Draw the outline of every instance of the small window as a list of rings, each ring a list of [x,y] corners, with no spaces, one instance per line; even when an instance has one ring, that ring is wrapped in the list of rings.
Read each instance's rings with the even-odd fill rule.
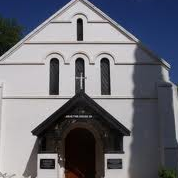
[[[110,90],[110,64],[108,59],[107,58],[103,58],[101,61],[101,94],[104,95],[110,95],[111,91]]]
[[[77,22],[77,41],[83,41],[83,20],[82,19],[78,19]]]
[[[82,58],[78,58],[76,61],[75,66],[75,80],[76,78],[75,85],[75,89],[76,93],[80,92],[81,90],[84,91],[85,91],[85,67],[84,60]],[[81,87],[82,84],[82,89]]]
[[[51,58],[50,65],[50,95],[58,95],[59,93],[59,60],[55,58],[53,58],[52,60]]]

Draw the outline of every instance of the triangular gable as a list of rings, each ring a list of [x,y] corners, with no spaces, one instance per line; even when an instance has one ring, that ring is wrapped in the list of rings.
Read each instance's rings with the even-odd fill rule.
[[[8,51],[3,55],[0,57],[0,61],[5,59],[14,52],[22,46],[25,42],[31,38],[36,34],[43,29],[53,20],[58,16],[63,13],[76,3],[79,1],[83,3],[99,15],[104,19],[108,21],[111,25],[121,32],[130,39],[134,42],[141,48],[146,51],[146,52],[157,60],[158,60],[160,64],[161,64],[167,68],[170,68],[170,66],[166,61],[161,58],[160,58],[151,51],[146,48],[137,38],[126,30],[116,22],[113,20],[99,9],[93,5],[93,4],[86,0],[73,0],[71,1],[49,18],[43,23],[35,29],[28,35],[24,38]]]
[[[72,6],[65,11],[64,11],[54,18],[52,22],[59,22],[66,21],[64,22],[71,20],[72,17],[79,14],[79,15],[81,14],[85,16],[88,21],[107,22],[107,20],[105,18],[95,11],[83,1],[77,0],[79,1],[75,1]]]
[[[32,134],[38,136],[45,132],[51,126],[62,118],[70,112],[71,108],[75,108],[78,105],[82,103],[83,104],[85,103],[87,106],[100,116],[101,116],[101,118],[113,128],[119,131],[122,135],[127,136],[131,135],[130,134],[130,131],[123,125],[110,114],[93,100],[87,95],[85,93],[81,92],[77,94],[65,104],[55,112],[48,118],[38,126],[32,131]]]

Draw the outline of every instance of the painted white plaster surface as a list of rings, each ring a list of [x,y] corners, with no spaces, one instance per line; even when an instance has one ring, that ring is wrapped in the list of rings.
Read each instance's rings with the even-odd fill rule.
[[[177,88],[174,84],[170,83],[159,83],[158,86],[158,100],[160,123],[160,135],[162,135],[162,137],[160,137],[160,143],[162,154],[161,160],[165,166],[176,169],[178,165],[177,161],[178,159],[178,154],[177,150],[178,146],[177,131],[177,104]]]
[[[157,81],[161,80],[163,77],[160,66],[156,65],[137,65],[139,66],[131,65],[114,65],[113,61],[110,61],[111,90],[112,96],[136,97],[155,98],[157,97],[156,85]],[[49,96],[49,60],[43,65],[0,65],[0,77],[4,83],[3,88],[3,97],[18,96]],[[59,96],[73,96],[75,93],[75,61],[72,61],[70,65],[64,65],[62,60],[60,60],[59,75]],[[89,63],[86,59],[85,64],[86,86],[86,93],[90,96],[101,96],[101,91],[100,60],[97,61],[95,65],[89,65]]]
[[[71,9],[66,9],[68,10],[58,15],[55,19],[56,20],[62,21],[61,20],[67,21],[71,19],[71,17],[75,16],[77,14],[82,14],[80,13],[84,12],[82,13],[86,15],[88,19],[95,21],[100,21],[105,20],[99,15],[95,13],[97,12],[95,12],[88,7],[82,3],[81,2],[77,2],[71,7],[69,8]]]
[[[3,129],[3,133],[2,138],[3,146],[1,150],[1,169],[5,172],[14,173],[19,176],[26,175],[26,171],[29,165],[28,163],[32,161],[31,159],[32,155],[36,153],[36,139],[31,133],[32,130],[66,102],[68,100],[58,100],[30,99],[5,99],[3,102],[3,108],[2,118],[4,118]],[[159,153],[158,150],[158,121],[157,119],[158,115],[156,107],[157,105],[157,101],[139,101],[134,102],[133,100],[101,100],[97,99],[96,102],[98,103],[115,117],[132,132],[131,137],[124,137],[124,144],[125,158],[124,162],[127,163],[124,169],[130,169],[132,156],[137,159],[136,163],[141,166],[141,165],[150,166],[157,165],[159,161],[158,158]],[[144,157],[144,164],[142,161]],[[110,103],[108,106],[108,102]],[[152,160],[154,163],[153,165]]]
[[[118,175],[122,177],[125,177],[125,173],[128,172],[125,168],[125,160],[124,155],[120,154],[105,154],[105,177],[107,178],[114,177],[118,177]],[[107,166],[107,160],[110,159],[122,159],[122,161],[123,169],[108,169]]]
[[[56,154],[38,154],[38,172],[37,170],[38,174],[37,177],[40,178],[48,178],[52,177],[54,178],[58,178],[58,155]],[[54,159],[55,161],[55,168],[53,169],[40,169],[40,160],[43,159]]]
[[[172,83],[173,87],[173,104],[174,104],[173,108],[174,108],[178,108],[178,90],[177,85],[176,85]],[[175,120],[175,128],[178,128],[178,109],[176,110],[177,109],[174,110]],[[178,129],[175,129],[176,135],[176,139],[178,143]]]
[[[84,52],[88,56],[90,60],[97,61],[97,56],[104,53],[113,56],[114,60],[116,64],[123,64],[127,63],[131,64],[136,63],[140,63],[144,64],[145,63],[158,64],[157,60],[153,58],[135,44],[98,44],[93,42],[93,44],[87,44],[80,42],[77,44],[52,44],[47,42],[47,44],[25,44],[16,51],[4,61],[1,61],[1,63],[40,63],[40,62],[44,63],[45,60],[48,55],[52,53],[58,53],[62,54],[65,58],[65,62],[70,62],[73,55],[77,53],[82,53]],[[35,53],[31,53],[30,51],[35,51]]]
[[[127,42],[131,41],[131,40],[120,32],[114,27],[109,24],[105,19],[96,13],[94,12],[88,7],[81,2],[76,2],[72,7],[62,14],[59,15],[51,21],[51,23],[47,26],[34,37],[30,39],[31,42],[46,41],[75,41],[77,37],[75,32],[76,30],[76,22],[77,18],[81,18],[85,21],[84,32],[84,40],[87,41],[123,41]]]
[[[33,34],[31,39],[29,39],[19,46],[0,61],[0,81],[4,84],[0,88],[2,95],[0,95],[0,105],[1,109],[0,122],[0,170],[9,174],[16,174],[17,178],[24,177],[30,177],[35,178],[37,175],[37,138],[30,133],[35,128],[75,95],[75,60],[80,57],[84,59],[85,63],[85,75],[87,78],[85,82],[85,90],[88,95],[132,132],[130,137],[124,137],[124,154],[112,155],[106,155],[106,158],[118,157],[123,159],[123,170],[106,170],[105,178],[114,178],[118,177],[127,178],[157,178],[157,172],[162,162],[162,154],[164,150],[161,140],[166,139],[164,133],[160,130],[165,116],[167,120],[166,126],[170,126],[170,120],[174,119],[175,126],[177,127],[178,123],[178,100],[175,86],[160,91],[158,84],[160,81],[169,82],[169,70],[159,59],[132,40],[125,34],[116,28],[93,9],[88,7],[85,3],[77,2],[64,12],[59,14],[37,33]],[[52,58],[57,58],[59,61],[59,96],[49,96],[49,63]],[[100,60],[105,57],[110,61],[111,96],[101,96],[101,83]],[[84,42],[76,42],[76,19],[81,17],[84,21]],[[172,108],[166,114],[167,100]],[[62,169],[61,167],[58,176],[59,178],[63,178]],[[169,155],[175,154],[169,150]],[[178,134],[176,129],[176,140]],[[173,100],[169,99],[173,95]],[[171,94],[173,88],[173,94]]]

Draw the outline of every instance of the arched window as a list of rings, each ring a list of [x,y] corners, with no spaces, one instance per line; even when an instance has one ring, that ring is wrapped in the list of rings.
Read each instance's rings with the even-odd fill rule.
[[[84,91],[85,91],[85,67],[84,60],[82,58],[78,58],[76,61],[75,66],[75,80],[76,78],[75,85],[75,89],[76,93],[80,92],[81,90]]]
[[[77,41],[83,41],[83,20],[82,19],[78,19],[77,22]]]
[[[110,64],[108,59],[107,58],[103,58],[101,61],[101,65],[100,63],[101,67],[101,94],[104,95],[109,95],[111,94],[110,87]]]
[[[52,60],[51,58],[50,65],[50,95],[58,95],[59,93],[59,60],[55,58],[53,58]]]

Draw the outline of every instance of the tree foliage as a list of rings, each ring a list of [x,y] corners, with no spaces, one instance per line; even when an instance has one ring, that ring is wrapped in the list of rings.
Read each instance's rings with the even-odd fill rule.
[[[3,18],[1,15],[0,18],[0,56],[2,55],[8,50],[12,47],[21,39],[22,35],[22,30],[23,30],[22,26],[19,25],[15,19],[13,19]]]

